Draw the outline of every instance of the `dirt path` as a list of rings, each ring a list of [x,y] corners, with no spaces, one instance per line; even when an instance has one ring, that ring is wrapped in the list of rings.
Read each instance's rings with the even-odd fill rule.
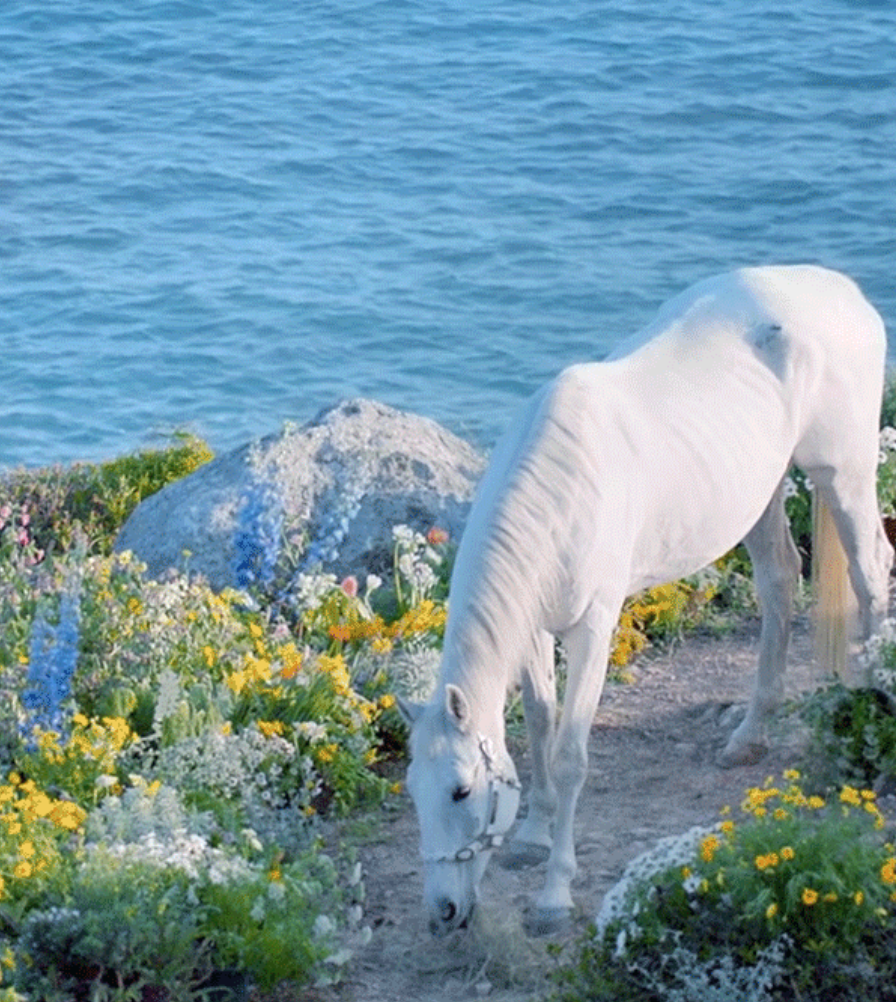
[[[634,685],[608,685],[592,731],[590,771],[577,813],[578,874],[573,892],[580,909],[576,928],[581,929],[595,915],[604,892],[618,879],[626,863],[661,837],[717,820],[722,805],[739,803],[746,788],[796,763],[803,740],[792,719],[776,722],[770,754],[757,766],[723,770],[714,763],[751,688],[759,624],[742,634],[718,639],[699,637],[637,664]],[[524,1002],[545,995],[545,974],[555,962],[546,954],[544,941],[528,939],[522,931],[521,916],[531,894],[539,887],[544,867],[522,872],[505,871],[494,858],[485,879],[479,917],[472,929],[441,942],[430,938],[421,908],[422,868],[418,858],[418,829],[410,802],[404,797],[399,809],[388,814],[377,836],[360,850],[367,877],[367,913],[375,934],[336,997],[354,1002],[452,1002],[485,997],[500,1002]],[[788,673],[788,693],[792,695],[813,685],[806,625],[798,623]],[[515,756],[526,787],[529,767],[524,748]]]

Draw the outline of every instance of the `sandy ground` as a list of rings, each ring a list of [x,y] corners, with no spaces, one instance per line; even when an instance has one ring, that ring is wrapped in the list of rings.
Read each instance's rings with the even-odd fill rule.
[[[772,727],[770,752],[758,765],[725,770],[716,765],[717,758],[749,694],[754,672],[758,627],[758,622],[731,636],[691,638],[667,651],[643,657],[636,665],[634,684],[608,684],[591,733],[589,774],[576,817],[579,870],[573,889],[579,910],[573,934],[582,930],[596,913],[604,893],[614,884],[628,861],[664,835],[682,832],[695,824],[713,823],[723,805],[739,803],[746,788],[797,763],[805,738],[793,717],[780,713]],[[521,872],[503,869],[495,857],[483,883],[483,899],[474,926],[441,942],[430,937],[421,907],[422,866],[418,858],[418,828],[410,801],[404,796],[362,841],[361,854],[367,881],[367,919],[373,928],[373,939],[351,968],[348,982],[333,992],[305,997],[363,1002],[457,1002],[484,997],[501,1002],[523,1002],[546,995],[546,974],[556,962],[546,951],[546,941],[526,936],[521,926],[524,909],[543,878],[543,866]],[[806,622],[797,623],[788,671],[788,696],[815,686]],[[513,748],[524,785],[530,768],[524,742]]]

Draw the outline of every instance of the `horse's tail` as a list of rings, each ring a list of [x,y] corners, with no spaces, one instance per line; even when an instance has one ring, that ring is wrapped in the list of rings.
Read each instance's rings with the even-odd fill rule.
[[[846,679],[848,645],[853,635],[857,614],[857,603],[848,577],[848,561],[838,533],[830,507],[816,489],[813,493],[813,526],[812,563],[815,598],[815,644],[819,667],[824,674],[833,674],[835,678]]]

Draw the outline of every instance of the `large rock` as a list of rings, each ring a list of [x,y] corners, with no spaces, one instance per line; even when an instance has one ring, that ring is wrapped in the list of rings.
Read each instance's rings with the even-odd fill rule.
[[[478,480],[484,469],[484,458],[474,448],[429,419],[399,411],[373,401],[356,398],[325,411],[302,428],[290,428],[219,457],[143,501],[125,523],[116,542],[116,550],[132,550],[156,578],[172,567],[202,574],[216,590],[236,583],[237,534],[244,530],[249,505],[280,532],[279,517],[286,537],[304,536],[313,551],[305,555],[337,574],[389,573],[392,559],[392,527],[404,523],[423,533],[436,524],[458,539]]]

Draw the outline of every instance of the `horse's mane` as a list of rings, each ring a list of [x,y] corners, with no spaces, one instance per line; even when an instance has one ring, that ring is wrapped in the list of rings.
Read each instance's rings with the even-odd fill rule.
[[[449,617],[445,643],[446,667],[453,678],[444,679],[473,687],[481,682],[483,673],[507,685],[514,681],[523,657],[532,650],[535,633],[546,628],[565,588],[570,546],[581,544],[570,537],[577,517],[591,515],[598,492],[595,482],[595,443],[583,441],[582,395],[587,389],[569,369],[532,400],[512,430],[499,445],[481,486],[459,550],[451,585]]]

